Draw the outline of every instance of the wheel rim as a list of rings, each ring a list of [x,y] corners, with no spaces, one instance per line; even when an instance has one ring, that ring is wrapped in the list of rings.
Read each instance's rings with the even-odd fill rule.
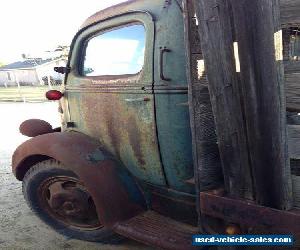
[[[39,196],[42,207],[48,214],[56,220],[68,226],[74,227],[79,229],[90,230],[94,230],[103,227],[99,221],[94,203],[92,198],[82,183],[77,179],[72,177],[66,176],[58,176],[47,179],[39,186]]]

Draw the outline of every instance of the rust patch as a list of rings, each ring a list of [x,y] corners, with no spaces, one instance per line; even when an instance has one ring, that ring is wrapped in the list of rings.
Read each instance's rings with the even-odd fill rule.
[[[19,128],[20,133],[24,135],[29,137],[33,137],[44,134],[53,132],[53,129],[51,125],[47,122],[43,120],[37,119],[30,119],[21,123],[20,127]]]
[[[133,117],[129,117],[128,119],[127,128],[129,132],[128,131],[130,145],[131,145],[134,152],[135,156],[138,160],[139,164],[141,164],[143,167],[145,164],[145,162],[143,153],[141,149],[141,142],[142,142],[139,129],[140,129],[137,124],[137,122],[135,118]]]
[[[201,213],[207,215],[225,220],[245,226],[257,228],[260,232],[271,233],[283,233],[290,234],[292,233],[300,237],[300,210],[296,209],[288,211],[279,210],[258,205],[246,200],[235,199],[212,193],[213,192],[200,192],[200,207]]]
[[[134,176],[160,185],[164,185],[165,181],[162,170],[157,143],[153,106],[153,98],[144,94],[140,95],[132,93],[95,93],[82,91],[84,92],[79,94],[73,93],[68,93],[70,106],[77,107],[70,110],[72,119],[77,125],[75,129],[88,135],[98,140],[104,148],[120,160],[130,171]],[[144,101],[145,98],[151,100],[149,101]]]
[[[99,153],[99,143],[91,138],[83,134],[75,132],[64,132],[60,133],[55,133],[47,134],[35,137],[27,141],[18,147],[14,153],[12,161],[13,172],[20,181],[25,174],[23,168],[29,167],[23,164],[31,155],[40,156],[46,156],[57,160],[63,164],[65,168],[74,172],[80,179],[91,195],[96,206],[100,222],[105,226],[110,227],[117,222],[128,219],[136,215],[145,210],[146,205],[143,196],[135,182],[128,174],[123,167],[122,169],[115,160],[111,159],[110,155],[103,151],[101,156]],[[98,161],[90,161],[88,157],[95,154],[104,160]],[[130,194],[133,193],[134,197]]]
[[[115,124],[117,124],[117,121],[112,117],[109,118],[108,115],[108,111],[106,114],[105,112],[104,118],[105,118],[103,122],[107,122],[108,126],[107,127],[107,131],[112,145],[116,155],[120,160],[120,150],[121,144],[119,136],[118,138],[119,133],[116,128]]]
[[[107,18],[117,15],[121,13],[125,13],[125,12],[130,10],[130,4],[132,3],[140,2],[137,0],[133,0],[129,1],[112,6],[105,9],[97,12],[93,15],[86,19],[84,23],[82,24],[81,29],[85,28],[90,25],[96,22],[98,22]]]
[[[125,222],[118,223],[114,226],[114,230],[118,233],[122,235],[136,240],[159,248],[159,249],[182,250],[187,250],[200,249],[197,247],[192,245],[192,235],[199,234],[198,228],[187,225],[176,221],[158,214],[152,211],[147,211]]]

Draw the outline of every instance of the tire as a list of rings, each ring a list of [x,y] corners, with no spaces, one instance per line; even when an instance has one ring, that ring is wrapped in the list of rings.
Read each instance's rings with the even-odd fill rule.
[[[80,240],[101,242],[107,244],[116,244],[120,242],[122,238],[118,235],[102,226],[99,222],[94,203],[77,176],[72,171],[68,170],[60,163],[52,159],[38,163],[30,168],[24,177],[22,188],[24,197],[27,203],[34,213],[44,222],[59,233],[71,238],[81,239]]]

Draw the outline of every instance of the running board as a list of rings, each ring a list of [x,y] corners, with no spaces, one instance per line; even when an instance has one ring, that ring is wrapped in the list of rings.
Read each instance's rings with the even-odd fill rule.
[[[119,234],[124,236],[146,244],[164,249],[180,250],[197,249],[197,247],[192,246],[192,235],[199,234],[199,230],[195,227],[185,224],[178,222],[174,220],[161,215],[153,211],[147,211],[126,221],[122,222],[116,223],[113,230]]]

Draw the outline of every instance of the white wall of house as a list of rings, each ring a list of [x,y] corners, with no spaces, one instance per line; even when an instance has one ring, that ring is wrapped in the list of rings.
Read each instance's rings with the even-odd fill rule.
[[[0,71],[0,88],[3,84],[3,86],[7,86],[8,82],[8,79],[7,72],[3,71]]]
[[[15,76],[13,70],[9,70],[5,71],[0,71],[0,86],[6,86],[4,87],[10,86],[14,86],[16,85]]]
[[[21,85],[43,85],[44,83],[42,80],[43,77],[51,77],[55,80],[63,80],[64,77],[65,76],[54,71],[54,67],[66,66],[66,60],[59,59],[59,60],[52,61],[38,66],[26,69],[18,69],[4,70],[0,70],[0,87],[18,86],[17,80]]]
[[[36,71],[39,79],[43,79],[41,78],[50,76],[55,80],[63,80],[64,76],[54,71],[54,67],[57,67],[66,66],[66,61],[64,60],[55,60],[57,61],[52,61],[36,67]]]
[[[23,69],[25,70],[14,70],[15,81],[17,82],[18,80],[21,85],[35,85],[39,83],[39,79],[37,77],[36,73],[36,69],[31,69],[27,70]]]
[[[24,69],[6,70],[0,71],[0,86],[17,86],[18,84],[17,82],[18,80],[21,85],[35,85],[39,83],[39,79],[37,78],[36,69],[34,68],[30,69]]]

